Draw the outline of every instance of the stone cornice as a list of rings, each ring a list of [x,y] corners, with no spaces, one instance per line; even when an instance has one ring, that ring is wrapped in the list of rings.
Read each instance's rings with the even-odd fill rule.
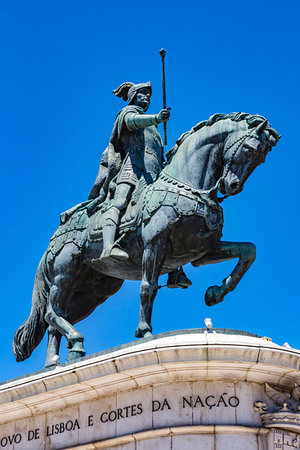
[[[228,380],[244,381],[260,383],[269,382],[279,386],[290,387],[296,382],[300,383],[300,351],[286,348],[259,338],[250,336],[215,333],[187,333],[153,339],[143,339],[134,345],[82,359],[73,364],[59,366],[51,371],[45,371],[0,385],[0,424],[16,420],[77,404],[83,401],[98,399],[115,393],[148,386],[169,383],[179,379],[183,381]]]
[[[106,449],[110,449],[117,446],[140,442],[140,441],[173,436],[183,436],[209,434],[218,434],[251,435],[253,434],[257,436],[266,434],[270,431],[264,428],[240,426],[232,426],[228,425],[224,426],[219,425],[213,426],[202,425],[200,426],[184,426],[164,428],[136,433],[111,439],[104,440],[90,444],[69,447],[70,450],[85,450]]]

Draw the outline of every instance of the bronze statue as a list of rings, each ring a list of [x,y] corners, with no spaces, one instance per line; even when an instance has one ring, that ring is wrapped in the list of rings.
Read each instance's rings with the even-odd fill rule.
[[[163,145],[156,125],[169,120],[170,112],[166,109],[155,115],[145,115],[149,107],[152,93],[151,82],[138,84],[130,83],[123,83],[118,89],[114,90],[114,94],[128,101],[128,106],[122,109],[116,118],[112,135],[110,141],[108,165],[117,169],[121,162],[121,166],[116,175],[114,195],[105,214],[103,230],[103,250],[100,260],[111,258],[122,260],[128,259],[127,253],[114,245],[116,232],[119,221],[120,214],[127,206],[133,190],[137,188],[139,182],[143,187],[155,182],[162,168],[163,158]],[[101,169],[89,198],[93,198],[95,194],[99,196],[99,186],[104,184],[108,186],[111,180],[101,180]],[[111,169],[108,175],[112,176]]]
[[[120,163],[115,173],[110,174],[108,149],[100,167],[102,181],[93,188],[96,199],[83,203],[62,215],[61,224],[53,237],[37,269],[30,316],[16,332],[14,340],[14,351],[18,362],[28,358],[43,336],[47,328],[49,337],[46,366],[51,366],[57,361],[61,336],[66,338],[70,349],[68,359],[73,360],[85,354],[82,335],[72,326],[87,316],[97,307],[120,289],[124,279],[141,280],[140,297],[140,316],[136,336],[144,337],[152,334],[151,317],[153,304],[158,288],[158,279],[161,274],[169,273],[190,262],[196,267],[207,264],[238,258],[238,263],[230,275],[218,286],[212,286],[207,289],[205,297],[206,304],[211,306],[221,302],[228,293],[233,290],[255,259],[255,245],[248,243],[222,242],[223,211],[219,203],[226,197],[238,194],[243,188],[245,181],[257,166],[264,162],[267,154],[279,139],[279,135],[262,116],[243,113],[227,114],[215,114],[209,120],[200,122],[188,132],[184,133],[167,155],[167,159],[160,173],[160,167],[153,169],[153,180],[146,179],[148,171],[142,170],[136,174],[132,162],[128,173],[135,181],[124,188],[126,201],[118,204],[118,187],[122,185],[127,168],[128,157],[120,158]],[[108,218],[114,222],[112,226],[118,234],[107,239],[107,246],[103,254],[103,235],[108,224]],[[149,120],[147,116],[130,110],[131,124],[140,124],[139,119]],[[124,254],[118,259],[112,250],[116,245]],[[115,219],[108,215],[111,208],[117,208]],[[160,115],[159,121],[167,120],[169,115],[165,112]],[[218,198],[218,191],[224,195],[223,199]],[[159,162],[159,143],[156,148]],[[128,193],[135,187],[130,198]],[[145,90],[143,96],[148,97]]]
[[[109,259],[128,260],[128,254],[114,241],[118,229],[120,214],[128,205],[133,193],[136,201],[146,186],[153,183],[161,172],[164,159],[162,139],[157,129],[157,124],[167,122],[170,117],[170,112],[167,108],[163,109],[156,115],[145,115],[149,107],[152,93],[152,87],[150,82],[135,84],[127,81],[113,91],[116,96],[128,101],[128,105],[120,111],[115,120],[113,129],[109,144],[103,155],[97,177],[88,199],[96,199],[95,205],[100,205],[105,199],[107,204],[105,208],[102,207],[103,216],[100,217],[103,224],[103,249],[100,260],[104,261]],[[181,268],[170,273],[168,278],[167,287],[181,287],[186,288],[192,284]]]

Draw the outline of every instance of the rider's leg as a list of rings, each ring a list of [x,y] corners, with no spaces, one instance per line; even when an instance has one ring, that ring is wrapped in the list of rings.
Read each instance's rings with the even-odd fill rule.
[[[109,208],[105,213],[103,231],[103,250],[100,259],[103,260],[110,258],[121,260],[125,260],[129,258],[128,254],[119,248],[118,247],[114,247],[115,237],[119,223],[119,217],[121,212],[127,205],[130,197],[131,189],[131,185],[126,183],[121,183],[117,185],[115,192],[114,197]]]
[[[111,257],[111,254],[115,240],[115,235],[119,220],[120,210],[114,206],[111,206],[104,214],[103,237],[103,250],[100,259],[104,260]],[[127,259],[126,255],[124,255],[124,258],[119,259]]]

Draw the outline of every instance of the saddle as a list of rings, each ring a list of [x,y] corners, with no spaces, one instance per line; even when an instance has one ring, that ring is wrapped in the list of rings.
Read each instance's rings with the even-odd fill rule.
[[[124,236],[127,232],[135,231],[141,223],[149,221],[151,217],[160,207],[165,206],[172,207],[175,211],[178,219],[183,216],[199,215],[203,217],[209,230],[214,231],[223,225],[223,211],[221,206],[216,202],[208,198],[201,192],[179,182],[170,176],[163,170],[158,180],[154,183],[145,187],[141,185],[137,186],[125,211],[122,215],[120,221],[117,240]],[[96,208],[95,212],[91,215],[88,209],[90,202],[88,201],[74,207],[61,215],[61,224],[56,232],[50,240],[49,249],[52,255],[56,256],[67,243],[75,243],[80,251],[87,240],[91,242],[102,242],[103,214],[109,206],[109,201],[103,203]]]
[[[80,251],[86,241],[87,235],[87,227],[89,218],[86,205],[90,202],[85,202],[78,206],[71,208],[72,209],[67,211],[70,212],[73,208],[72,214],[68,214],[64,213],[61,216],[61,223],[57,230],[50,240],[48,248],[48,252],[50,252],[53,258],[61,251],[64,246],[69,243],[74,243]]]
[[[140,224],[142,220],[144,200],[146,190],[139,192],[139,195],[135,195],[135,191],[126,209],[122,215],[120,219],[120,223],[118,229],[118,233],[119,237],[124,236],[127,232],[131,231],[135,231]],[[107,209],[109,207],[109,203],[107,203],[98,211],[91,217],[89,222],[87,239],[91,242],[98,242],[102,240],[103,218],[103,214]]]

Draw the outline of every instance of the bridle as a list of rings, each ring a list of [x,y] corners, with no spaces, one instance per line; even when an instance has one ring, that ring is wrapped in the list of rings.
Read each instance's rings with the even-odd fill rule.
[[[228,174],[233,162],[235,156],[240,149],[244,143],[245,140],[249,137],[254,137],[260,140],[259,136],[256,132],[256,128],[250,131],[252,132],[248,132],[231,143],[228,147],[224,146],[223,154],[223,158],[229,150],[237,144],[238,144],[231,154],[229,160],[226,164],[223,174],[217,182],[217,188],[219,188],[219,184],[225,179]],[[229,198],[227,194],[221,198],[218,198],[218,201],[221,202],[227,198]],[[261,158],[263,163],[264,158]]]
[[[223,158],[230,149],[240,142],[240,143],[232,153],[230,156],[229,160],[225,167],[225,170],[223,175],[220,179],[219,181],[227,176],[229,171],[231,167],[235,156],[239,150],[242,146],[245,140],[249,137],[254,137],[255,131],[255,129],[249,133],[249,132],[240,137],[233,142],[226,148],[226,144],[225,143],[223,154]]]
[[[259,128],[266,125],[267,121],[264,122],[264,123],[253,129],[249,133],[249,131],[232,142],[229,143],[227,148],[225,143],[223,151],[223,159],[226,154],[230,149],[236,145],[236,148],[232,152],[230,156],[229,160],[226,164],[225,168],[223,170],[223,175],[219,178],[214,186],[208,190],[196,190],[203,195],[209,197],[213,193],[219,189],[219,185],[225,178],[228,174],[231,167],[233,163],[235,156],[242,146],[245,140],[249,137],[255,137],[260,141],[260,137],[258,131]],[[222,197],[217,199],[218,203],[220,203],[228,197],[228,193]],[[186,186],[189,190],[193,189],[185,183],[180,182],[174,179],[174,181],[179,182],[182,186]],[[166,171],[164,168],[163,171],[168,177],[172,178]],[[265,129],[263,128],[261,132]]]

